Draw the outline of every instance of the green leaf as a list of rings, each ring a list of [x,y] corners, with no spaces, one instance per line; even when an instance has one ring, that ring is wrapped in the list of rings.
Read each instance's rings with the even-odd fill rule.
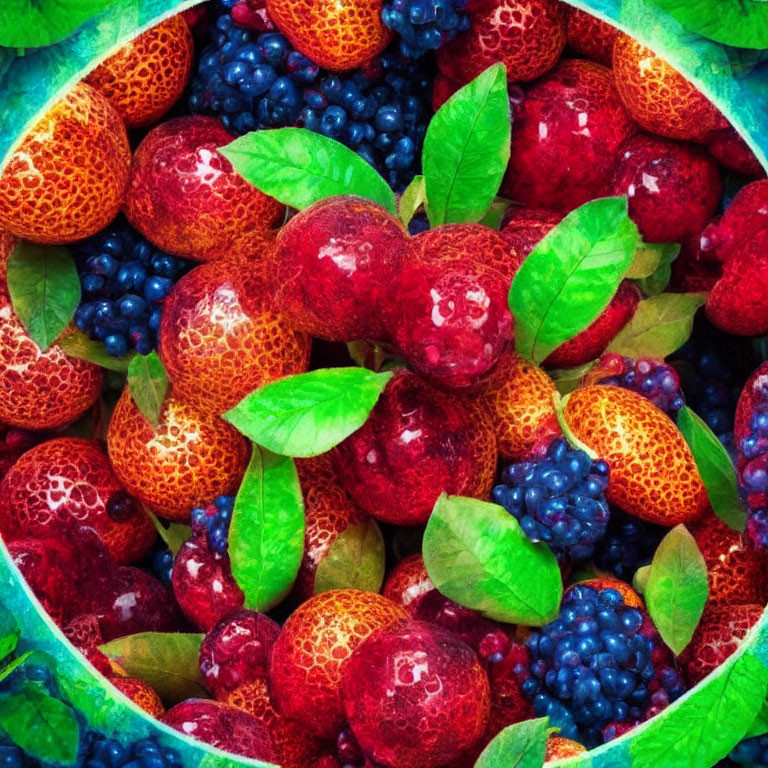
[[[636,592],[642,595],[645,594],[650,573],[651,565],[641,566],[635,573],[633,580],[633,586]]]
[[[483,751],[475,764],[474,768],[541,768],[544,763],[549,726],[549,717],[521,721],[509,726],[496,735]]]
[[[499,63],[491,66],[478,77],[455,93],[433,116],[426,133],[422,156],[422,162],[426,193],[426,209],[432,226],[453,222],[477,222],[486,214],[500,186],[510,156],[510,114],[505,66]]]
[[[739,48],[761,49],[768,48],[768,3],[762,0],[651,0],[651,2],[680,22],[687,30],[723,44]]]
[[[639,239],[637,228],[628,216],[626,198],[612,197],[591,201],[571,212],[538,243],[517,272],[509,294],[509,306],[515,318],[517,353],[536,363],[543,361],[554,349],[586,328],[599,316],[611,300],[631,264]]]
[[[33,686],[29,685],[17,693],[0,697],[0,728],[9,736],[13,743],[20,747],[31,756],[47,762],[54,762],[66,765],[73,765],[77,758],[80,733],[80,729],[73,710],[70,706]]]
[[[153,687],[164,701],[175,704],[188,698],[207,697],[199,668],[199,652],[204,635],[198,634],[146,632],[119,638],[100,646],[100,650],[120,665],[129,676],[141,679]]]
[[[0,632],[2,632],[2,636],[0,636],[0,662],[6,658],[16,650],[21,633],[20,628],[10,612],[5,611],[0,605]]]
[[[373,592],[378,592],[382,585],[385,569],[385,548],[383,536],[376,522],[368,518],[365,522],[347,527],[334,541],[317,566],[314,585],[315,594],[335,589],[352,588]]]
[[[145,513],[151,520],[158,534],[174,556],[176,555],[183,545],[191,536],[191,526],[179,523],[171,523],[166,526],[160,521],[156,515],[147,508],[143,507]]]
[[[679,244],[643,244],[643,249],[651,249],[659,255],[658,267],[650,275],[636,279],[637,284],[644,296],[649,297],[662,293],[668,286],[672,273],[671,266],[682,248]]]
[[[500,506],[475,499],[443,494],[436,503],[426,527],[423,540],[423,557],[428,574],[442,594],[460,604],[479,611],[485,616],[500,621],[538,627],[557,616],[562,591],[561,574],[554,555],[544,543],[532,543],[521,530],[517,521]]]
[[[251,132],[220,148],[219,152],[231,162],[235,170],[249,183],[283,203],[294,208],[302,209],[324,198],[341,195],[355,195],[372,200],[393,214],[397,213],[394,193],[374,168],[353,151],[335,140],[302,128],[282,128]]]
[[[254,445],[250,462],[235,500],[233,519],[230,528],[228,548],[233,576],[245,595],[245,607],[252,610],[265,611],[277,604],[287,595],[296,577],[303,555],[305,528],[303,499],[293,459],[277,455]]]
[[[679,655],[689,643],[701,617],[708,594],[708,580],[706,564],[693,537],[684,525],[680,524],[670,530],[661,541],[654,555],[645,590],[645,599],[649,614],[666,644]]]
[[[480,221],[480,223],[493,229],[498,231],[505,211],[513,204],[511,201],[501,197],[496,197],[492,203],[488,211]]]
[[[133,352],[118,358],[112,356],[107,353],[103,343],[92,340],[85,334],[80,331],[74,331],[59,339],[58,345],[67,355],[88,361],[106,369],[119,373],[127,373],[131,360],[136,356]]]
[[[768,702],[764,702],[757,716],[750,727],[750,728],[744,738],[750,738],[760,736],[768,733]]]
[[[677,424],[691,449],[713,510],[717,516],[733,529],[739,531],[744,531],[746,527],[747,515],[739,493],[738,482],[735,469],[728,452],[709,427],[699,416],[685,405],[677,415]]]
[[[632,319],[614,338],[607,348],[607,352],[612,352],[635,358],[642,357],[654,357],[665,358],[681,347],[690,336],[695,313],[706,301],[706,293],[688,293],[682,294],[664,293],[640,302]]]
[[[162,362],[154,349],[149,355],[137,355],[131,359],[128,369],[128,384],[131,396],[141,412],[153,426],[158,426],[168,386],[168,380]]]
[[[80,25],[106,8],[112,0],[3,0],[0,4],[0,46],[12,48],[29,48],[47,46],[62,40],[70,35]]]
[[[310,457],[324,453],[345,439],[364,424],[393,373],[389,372],[376,373],[363,368],[344,368],[322,369],[277,380],[248,395],[236,406],[221,416],[248,438],[271,451],[285,456]]]
[[[31,656],[40,656],[47,660],[50,658],[45,654],[36,650],[29,650],[11,662],[0,671],[0,682],[1,682],[11,675],[14,671],[25,664]],[[55,667],[55,661],[53,665]]]
[[[425,202],[425,188],[424,177],[417,174],[403,192],[400,198],[398,208],[399,217],[405,226],[407,227],[413,217],[418,210]]]
[[[582,378],[595,366],[597,361],[591,361],[580,366],[567,369],[558,369],[547,371],[548,374],[555,384],[561,396],[565,396],[580,386]]]
[[[14,310],[29,334],[42,350],[46,350],[67,327],[80,300],[80,283],[75,264],[67,248],[42,245],[20,241],[11,254],[7,266],[7,283]]]
[[[643,242],[639,244],[636,250],[632,264],[626,275],[627,279],[647,279],[656,273],[663,264],[670,264],[678,254],[681,246],[677,244],[651,244]]]

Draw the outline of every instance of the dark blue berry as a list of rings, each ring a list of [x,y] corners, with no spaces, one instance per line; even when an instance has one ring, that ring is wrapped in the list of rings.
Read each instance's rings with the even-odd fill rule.
[[[382,22],[400,35],[400,48],[404,56],[415,58],[422,56],[431,50],[435,50],[454,38],[458,33],[470,29],[470,18],[466,10],[468,0],[390,0],[382,7]]]
[[[594,563],[602,570],[606,571],[627,582],[631,582],[636,570],[651,559],[657,547],[667,530],[661,527],[650,524],[628,515],[619,510],[613,509],[604,538],[595,546]]]
[[[84,739],[85,745],[83,759],[77,763],[87,768],[178,768],[181,763],[180,757],[177,751],[169,748],[163,748],[152,738],[141,739],[129,744],[125,744],[116,739],[107,738],[94,732],[89,732]]]
[[[216,498],[213,503],[205,507],[199,507],[192,510],[191,517],[192,532],[196,535],[206,533],[211,550],[216,554],[225,555],[227,551],[229,529],[233,514],[235,497],[223,495]]]

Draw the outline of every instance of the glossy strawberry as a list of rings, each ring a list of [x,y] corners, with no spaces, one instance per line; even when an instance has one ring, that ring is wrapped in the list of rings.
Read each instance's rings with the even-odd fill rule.
[[[273,649],[270,671],[271,691],[278,709],[284,716],[300,722],[312,734],[325,738],[334,738],[342,727],[345,719],[341,697],[341,685],[343,669],[356,648],[369,636],[406,617],[405,610],[379,594],[351,589],[327,591],[306,601],[288,618]]]
[[[392,571],[384,584],[383,595],[402,606],[412,615],[417,608],[420,597],[436,589],[434,584],[427,573],[422,555],[417,553],[402,560]]]
[[[115,688],[119,690],[152,717],[159,718],[163,716],[165,712],[165,708],[158,694],[152,687],[142,680],[136,678],[124,677],[110,677],[109,680]]]
[[[565,406],[564,417],[574,435],[607,462],[610,468],[610,480],[606,494],[609,501],[629,513],[649,522],[668,526],[692,522],[701,516],[708,507],[708,498],[690,449],[676,426],[667,415],[642,396],[632,391],[616,387],[594,385],[578,389],[571,393]]]
[[[568,46],[582,57],[596,62],[608,67],[612,66],[613,47],[618,32],[617,28],[583,10],[565,4],[562,9],[566,19],[566,33]]]
[[[199,261],[209,261],[223,257],[264,258],[269,251],[276,227],[283,219],[284,207],[244,180],[217,149],[230,143],[233,138],[216,118],[202,116],[188,116],[174,119],[157,126],[147,134],[135,152],[126,197],[125,212],[132,226],[164,252]]]

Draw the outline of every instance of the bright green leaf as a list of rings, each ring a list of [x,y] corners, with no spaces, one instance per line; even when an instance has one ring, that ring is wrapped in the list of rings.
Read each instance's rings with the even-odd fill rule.
[[[334,589],[353,588],[377,593],[382,585],[385,569],[385,548],[383,536],[375,520],[369,518],[361,523],[349,526],[333,541],[327,552],[318,563],[314,584],[314,593],[317,594]]]
[[[0,46],[12,48],[29,48],[47,46],[66,38],[80,25],[106,8],[113,0],[1,0],[0,5]]]
[[[671,266],[682,248],[679,244],[643,244],[643,249],[651,249],[660,256],[658,265],[654,272],[647,276],[636,279],[636,283],[645,297],[651,297],[660,294],[668,287],[672,273]]]
[[[699,416],[685,405],[677,415],[677,424],[690,447],[714,512],[719,517],[734,530],[745,531],[747,517],[745,508],[740,496],[736,472],[728,452],[709,427]]]
[[[681,245],[673,244],[655,244],[642,242],[638,245],[631,266],[626,275],[627,279],[646,279],[654,275],[663,264],[672,262],[679,252]]]
[[[538,364],[557,347],[588,327],[602,312],[611,300],[631,264],[639,239],[637,228],[628,216],[626,198],[612,197],[592,201],[571,212],[538,243],[517,272],[509,294],[509,306],[515,318],[517,354]]]
[[[14,310],[29,334],[42,350],[47,349],[64,331],[72,318],[80,299],[80,283],[75,264],[69,251],[62,247],[40,245],[21,240],[11,253],[7,266],[7,283]]]
[[[701,617],[708,594],[708,580],[706,563],[693,537],[684,525],[680,524],[670,530],[661,541],[654,555],[644,594],[649,614],[665,642],[676,654],[680,654],[689,643]]]
[[[0,604],[0,662],[16,650],[21,633],[19,626],[11,613],[7,611]]]
[[[635,573],[633,580],[633,588],[641,595],[645,593],[648,581],[650,575],[651,565],[641,566]]]
[[[235,170],[249,183],[283,203],[294,208],[302,209],[324,198],[342,195],[355,195],[372,200],[395,215],[396,211],[395,195],[386,182],[373,167],[353,151],[335,140],[302,128],[281,128],[251,132],[220,148],[219,152],[231,162]]]
[[[141,412],[154,427],[158,425],[168,387],[168,380],[162,362],[154,349],[149,355],[137,355],[131,359],[128,369],[128,384],[131,396]]]
[[[423,540],[423,557],[428,574],[442,594],[460,604],[479,611],[485,616],[500,621],[538,627],[557,616],[562,591],[561,574],[555,557],[544,543],[534,543],[522,532],[516,519],[499,506],[475,499],[443,494],[437,501],[427,524]]]
[[[68,765],[74,764],[78,754],[80,729],[73,710],[70,706],[33,686],[29,685],[17,693],[0,697],[0,728],[9,736],[13,743],[20,747],[31,756],[47,762],[53,762]]]
[[[504,728],[485,748],[476,762],[474,768],[540,768],[544,763],[549,727],[549,717],[521,721]]]
[[[129,676],[141,679],[153,687],[164,701],[176,703],[188,698],[207,697],[199,668],[199,655],[203,634],[168,633],[146,632],[119,638],[100,646],[100,650],[120,665]]]
[[[681,347],[690,336],[695,313],[706,301],[706,293],[688,293],[682,294],[664,293],[640,302],[632,319],[614,338],[608,346],[607,351],[635,358],[642,357],[652,357],[665,358]]]
[[[509,207],[514,204],[511,201],[501,197],[496,197],[492,203],[488,211],[480,221],[480,223],[493,229],[498,231],[504,214]]]
[[[768,702],[764,702],[757,716],[752,723],[752,724],[744,738],[750,738],[760,736],[768,733]]]
[[[235,500],[234,511],[229,533],[228,548],[233,576],[245,595],[245,607],[254,610],[265,611],[277,604],[287,595],[296,577],[303,555],[305,528],[303,498],[293,459],[271,453],[254,444],[250,462]]]
[[[399,216],[406,228],[413,217],[418,210],[425,202],[425,186],[423,176],[417,174],[403,192],[400,198],[398,208]]]
[[[422,156],[422,162],[426,193],[426,209],[432,226],[453,222],[477,222],[486,214],[500,186],[510,156],[510,114],[505,66],[499,63],[493,65],[475,79],[451,96],[432,118],[426,133]]]
[[[393,373],[389,372],[376,373],[364,368],[344,368],[322,369],[277,380],[248,395],[236,406],[221,416],[249,439],[273,452],[286,456],[309,457],[324,453],[345,439],[364,424]]]
[[[191,526],[179,523],[169,523],[167,526],[160,521],[155,514],[144,506],[144,512],[151,520],[159,536],[174,556],[177,554],[183,545],[191,536]]]
[[[131,360],[136,356],[133,352],[118,358],[108,354],[102,342],[92,340],[86,335],[79,331],[74,331],[60,338],[57,345],[69,356],[89,361],[103,368],[120,373],[127,373]]]

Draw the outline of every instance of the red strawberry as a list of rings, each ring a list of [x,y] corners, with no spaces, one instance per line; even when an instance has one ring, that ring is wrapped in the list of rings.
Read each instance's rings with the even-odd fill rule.
[[[707,148],[712,157],[725,167],[752,178],[765,178],[766,172],[751,149],[739,134],[732,126],[712,131],[707,140]]]

